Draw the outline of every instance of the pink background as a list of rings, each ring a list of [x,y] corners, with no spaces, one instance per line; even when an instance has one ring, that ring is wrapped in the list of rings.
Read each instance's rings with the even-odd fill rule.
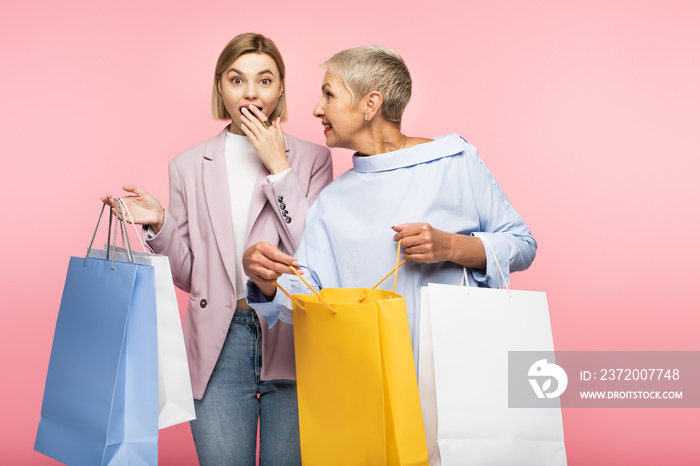
[[[529,271],[513,276],[514,287],[548,292],[556,350],[698,350],[699,303],[695,291],[699,253],[698,134],[700,99],[700,8],[697,2],[590,1],[586,2],[503,1],[387,2],[360,0],[344,3],[313,1],[224,2],[120,1],[4,1],[0,17],[1,176],[3,321],[0,330],[2,423],[0,433],[0,462],[7,464],[56,464],[32,450],[55,322],[69,256],[83,254],[93,229],[102,192],[120,193],[122,184],[139,184],[167,203],[167,161],[180,152],[216,134],[223,125],[210,117],[210,92],[214,63],[223,45],[239,32],[257,31],[271,36],[280,47],[288,67],[287,91],[291,110],[286,132],[323,144],[321,123],[311,116],[324,72],[317,65],[341,48],[376,43],[395,48],[407,61],[414,80],[414,95],[402,126],[409,135],[432,137],[457,131],[473,143],[540,243],[537,258]],[[698,409],[571,409],[563,412],[570,465],[659,464],[700,464]],[[161,465],[188,465],[197,461],[187,425],[161,431]],[[349,168],[349,152],[333,150],[337,174]]]

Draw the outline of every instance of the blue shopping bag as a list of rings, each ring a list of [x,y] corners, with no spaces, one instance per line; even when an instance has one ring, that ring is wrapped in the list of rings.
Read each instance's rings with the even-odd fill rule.
[[[154,271],[152,266],[106,259],[71,257],[58,315],[47,375],[40,420],[34,449],[68,465],[157,465],[158,403],[157,333]]]

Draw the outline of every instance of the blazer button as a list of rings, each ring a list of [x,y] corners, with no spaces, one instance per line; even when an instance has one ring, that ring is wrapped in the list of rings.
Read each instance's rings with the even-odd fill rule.
[[[206,308],[207,304],[208,304],[206,299],[202,299],[200,302],[200,307],[202,308]]]
[[[291,223],[292,219],[291,217],[285,217],[285,221],[287,224]]]
[[[287,210],[283,210],[282,213],[283,217],[287,217],[288,216],[288,212]]]
[[[279,202],[277,203],[282,203],[284,200],[283,196],[278,196],[277,201]]]
[[[281,210],[285,210],[286,208],[286,204],[282,203],[280,203],[279,206]]]

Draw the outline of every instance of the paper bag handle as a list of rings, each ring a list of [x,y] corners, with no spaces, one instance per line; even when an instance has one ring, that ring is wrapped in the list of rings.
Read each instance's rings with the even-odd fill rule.
[[[377,283],[370,289],[374,289],[378,286],[392,274],[398,271],[398,268],[405,264],[406,260],[405,259],[399,263],[401,245],[401,241],[399,239],[397,249],[396,264],[394,268]],[[397,278],[398,274],[396,273],[395,278],[394,276],[393,292],[396,292]]]
[[[132,249],[130,243],[128,231],[126,221],[126,206],[122,199],[118,198],[115,200],[117,201],[118,213],[121,207],[122,222],[121,224],[123,229],[123,233],[125,237],[129,260],[134,263],[134,258]],[[124,239],[121,240],[124,242]],[[117,217],[118,220],[118,214]],[[116,246],[116,240],[115,243]]]
[[[288,266],[291,270],[317,297],[323,303],[331,310],[333,314],[338,313],[332,306],[321,297],[320,293],[315,290],[298,272],[293,266]],[[371,288],[374,289],[393,273],[397,272],[399,268],[407,261],[405,260],[399,262],[401,245],[401,240],[398,241],[397,250],[396,263],[395,267],[376,284]],[[298,305],[304,310],[306,309],[300,299],[294,297],[276,282],[275,283],[276,287],[292,300],[296,300]],[[394,279],[393,292],[396,291],[397,278],[398,274],[396,273]],[[364,300],[364,295],[359,298],[360,303]]]
[[[330,309],[333,314],[338,313],[306,280],[299,274],[295,267],[290,265],[289,267],[294,274],[315,294],[318,299],[322,302]],[[304,310],[306,309],[302,301],[294,297],[285,290],[275,281],[275,286],[283,292],[287,296],[292,300],[296,300],[298,305]]]
[[[119,220],[118,219],[121,212],[122,216],[122,219],[125,219],[121,202],[117,202],[116,205],[117,212],[115,216],[117,220],[115,224],[113,241],[111,238],[112,216],[111,208],[110,213],[108,227],[107,250],[107,257],[110,261],[111,269],[114,270],[114,250],[116,247],[116,243]],[[103,204],[97,223],[87,250],[84,262],[84,266],[86,266],[99,226],[106,204]],[[126,231],[126,242],[128,254],[130,262],[134,262],[133,256],[130,245],[128,234]],[[111,240],[113,243],[111,248],[108,246]],[[122,226],[125,231],[127,226]]]
[[[504,285],[510,298],[511,293],[506,281],[504,274],[501,268],[499,263],[494,249],[491,243],[486,236],[476,236],[481,240],[484,245],[486,249],[490,250],[494,258],[495,264],[498,271],[499,287],[497,288],[501,289]],[[466,268],[463,268],[463,274],[462,283],[466,283],[467,290],[470,288]]]
[[[131,224],[135,232],[143,251],[148,252],[146,249],[145,244],[136,226],[135,227],[134,219],[125,201],[120,198],[115,199],[121,203],[126,215],[125,219]]]

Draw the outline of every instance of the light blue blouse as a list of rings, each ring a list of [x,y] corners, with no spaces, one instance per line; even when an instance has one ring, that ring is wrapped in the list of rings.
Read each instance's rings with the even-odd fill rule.
[[[306,279],[320,289],[324,287],[371,287],[395,266],[397,243],[393,241],[394,232],[390,226],[414,222],[426,222],[441,231],[485,237],[492,243],[496,258],[487,247],[487,270],[469,269],[470,285],[498,287],[500,282],[495,261],[499,263],[509,284],[509,273],[526,269],[533,262],[537,245],[529,230],[478,155],[475,148],[458,135],[449,135],[409,148],[373,156],[353,156],[353,168],[339,177],[324,189],[308,212],[305,231],[295,256],[306,269]],[[408,262],[399,269],[397,292],[405,297],[416,364],[418,359],[420,287],[432,283],[460,284],[463,266],[450,262],[431,264]],[[247,301],[272,325],[279,319],[291,323],[291,301],[280,292],[269,304],[250,280]],[[278,280],[279,284],[292,293],[309,294],[309,290],[294,276],[284,275]],[[391,289],[394,280],[391,276],[378,288]]]

